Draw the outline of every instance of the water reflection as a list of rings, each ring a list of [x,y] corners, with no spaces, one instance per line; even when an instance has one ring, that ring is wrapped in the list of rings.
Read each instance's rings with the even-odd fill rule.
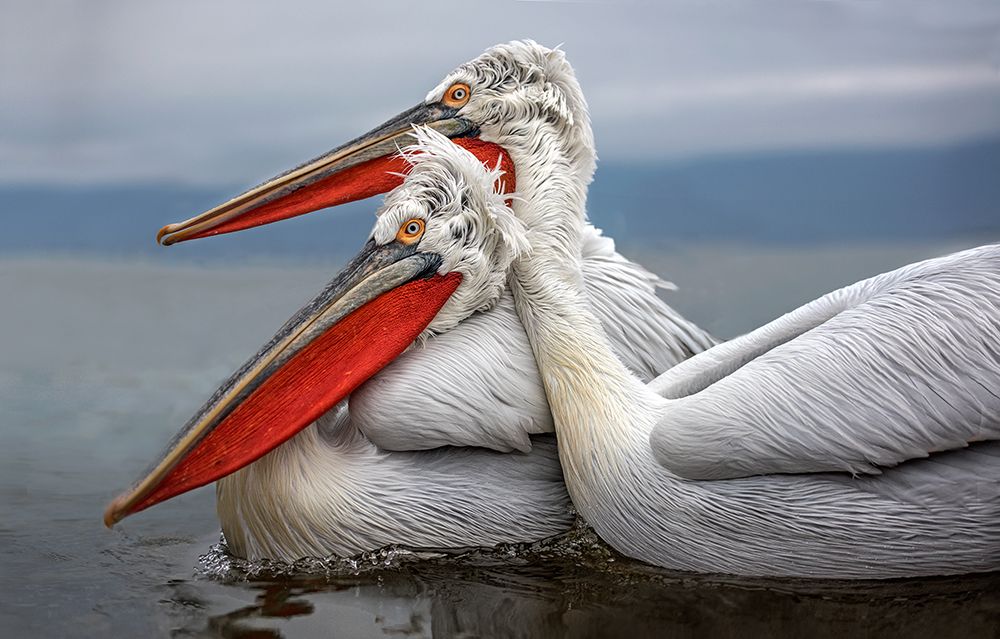
[[[274,618],[287,619],[292,617],[308,615],[314,612],[315,607],[300,595],[311,591],[276,583],[261,586],[263,592],[257,596],[255,603],[209,619],[207,628],[217,635],[228,637],[282,637],[281,633],[276,629],[247,627],[244,621],[257,618]]]
[[[177,636],[264,637],[343,636],[356,637],[506,637],[803,636],[833,637],[890,634],[912,637],[993,636],[1000,607],[1000,574],[873,583],[726,579],[671,573],[626,560],[586,533],[574,540],[565,556],[554,556],[554,546],[393,561],[390,567],[364,567],[354,575],[333,568],[317,573],[284,574],[280,571],[251,576],[236,567],[223,575],[203,574],[200,580],[174,583],[170,606],[197,606],[209,616],[191,617]],[[221,602],[235,591],[242,602],[228,607]]]

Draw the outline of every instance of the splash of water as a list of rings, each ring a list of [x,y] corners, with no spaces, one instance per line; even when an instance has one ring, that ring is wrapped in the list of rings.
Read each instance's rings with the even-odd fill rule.
[[[548,562],[567,562],[599,569],[606,569],[621,557],[600,540],[594,531],[579,517],[573,527],[564,534],[537,542],[517,544],[500,544],[496,546],[449,549],[415,548],[391,545],[349,557],[305,557],[292,562],[277,560],[249,560],[237,557],[230,552],[224,536],[220,532],[220,541],[199,557],[199,574],[205,577],[227,581],[248,581],[306,575],[333,577],[342,576],[355,576],[387,570],[398,570],[412,565],[430,562],[451,563],[457,566],[485,566],[508,565],[519,566]]]

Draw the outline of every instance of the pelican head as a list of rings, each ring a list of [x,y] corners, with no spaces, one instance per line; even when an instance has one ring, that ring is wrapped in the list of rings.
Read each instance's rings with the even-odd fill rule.
[[[596,160],[587,106],[576,77],[562,51],[549,49],[531,41],[517,41],[495,46],[449,73],[421,102],[353,140],[253,188],[223,204],[186,221],[162,228],[157,239],[166,245],[192,239],[241,230],[387,192],[399,185],[409,167],[397,151],[413,142],[413,126],[428,127],[470,151],[484,163],[495,167],[499,156],[502,170],[509,175],[515,167],[519,176],[532,177],[538,164],[557,163],[565,166],[575,191],[582,191],[593,175]]]
[[[475,312],[492,307],[503,291],[509,266],[526,247],[524,227],[507,209],[503,169],[485,167],[478,158],[429,127],[413,131],[416,142],[403,151],[403,159],[411,168],[403,184],[387,197],[368,241],[344,270],[316,297],[291,318],[262,349],[221,386],[172,441],[160,458],[133,487],[114,500],[105,511],[105,523],[110,526],[128,515],[229,474],[263,456],[324,414],[423,335],[446,331]]]
[[[451,72],[426,97],[425,104],[454,102],[461,105],[456,115],[476,130],[480,139],[495,142],[518,160],[532,155],[530,147],[536,147],[547,137],[546,154],[561,153],[584,184],[589,183],[595,168],[594,146],[587,104],[573,70],[561,50],[548,48],[528,40],[497,45]],[[523,174],[525,167],[518,165],[519,174]]]
[[[415,127],[413,134],[416,142],[403,150],[402,155],[412,167],[403,184],[388,195],[381,209],[369,242],[382,247],[398,242],[440,260],[438,275],[457,273],[462,276],[461,282],[425,330],[425,334],[441,333],[452,328],[475,312],[487,310],[495,304],[506,286],[506,277],[512,263],[527,247],[526,231],[522,223],[510,214],[507,202],[511,195],[505,192],[504,174],[498,158],[493,168],[483,165],[477,157],[430,128]]]

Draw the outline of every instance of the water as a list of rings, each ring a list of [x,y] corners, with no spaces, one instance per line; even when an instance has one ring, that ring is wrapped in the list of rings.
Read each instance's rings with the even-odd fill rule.
[[[0,496],[0,624],[5,636],[154,636],[290,637],[313,636],[679,636],[818,635],[997,636],[1000,613],[1000,575],[867,584],[745,580],[673,574],[625,560],[581,530],[559,544],[448,556],[412,556],[400,551],[352,565],[314,563],[295,573],[276,566],[245,566],[219,550],[213,491],[208,487],[166,502],[107,531],[100,522],[104,504],[130,483],[218,383],[333,275],[337,263],[177,266],[133,259],[0,257]],[[642,261],[683,288],[669,299],[687,315],[723,337],[737,334],[832,288],[901,264],[985,241],[981,239],[918,244],[784,248],[693,246],[646,253]]]

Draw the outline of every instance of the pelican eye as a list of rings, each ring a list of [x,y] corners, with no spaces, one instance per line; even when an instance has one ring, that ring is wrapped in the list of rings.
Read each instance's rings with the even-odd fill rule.
[[[448,88],[445,93],[442,102],[447,106],[455,108],[459,108],[465,105],[468,101],[471,94],[471,90],[468,84],[462,83],[455,83]]]
[[[425,222],[419,218],[413,218],[401,224],[396,236],[397,240],[404,244],[411,244],[419,240],[423,235],[425,228]]]

